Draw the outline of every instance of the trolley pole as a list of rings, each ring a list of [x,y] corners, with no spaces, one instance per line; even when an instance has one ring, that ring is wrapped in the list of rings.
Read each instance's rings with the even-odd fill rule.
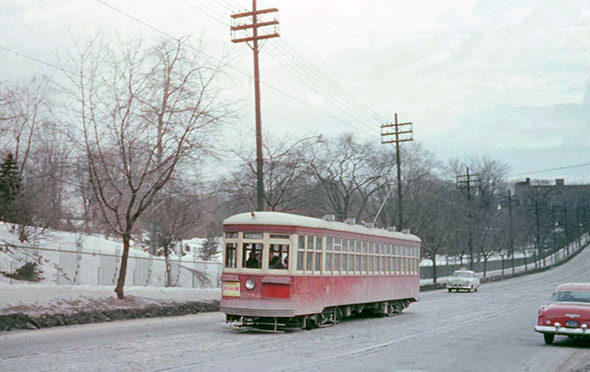
[[[457,184],[459,188],[465,188],[467,192],[467,200],[469,205],[468,210],[468,245],[470,257],[470,270],[473,270],[474,260],[473,253],[472,230],[471,198],[471,188],[472,184],[476,184],[480,182],[480,175],[471,173],[469,167],[466,167],[466,175],[457,175]]]
[[[386,144],[395,143],[396,153],[397,183],[398,209],[398,228],[401,232],[403,228],[403,204],[402,191],[401,168],[400,143],[403,142],[413,141],[412,135],[413,133],[413,122],[401,123],[398,122],[397,113],[395,113],[395,119],[394,123],[385,124],[381,125],[381,143]],[[395,138],[389,139],[387,136],[392,136]],[[393,127],[393,131],[389,130]]]
[[[263,157],[261,119],[260,90],[259,63],[259,41],[280,36],[276,28],[279,23],[275,16],[274,20],[259,22],[258,16],[279,13],[277,8],[257,10],[256,4],[256,0],[252,0],[252,12],[237,13],[231,15],[232,22],[243,18],[252,17],[252,23],[248,24],[241,23],[231,26],[232,36],[232,42],[237,43],[246,42],[253,52],[254,65],[255,112],[256,130],[256,155],[257,191],[257,210],[261,211],[265,209],[264,196],[263,171]],[[274,26],[274,32],[260,35],[259,28]],[[248,32],[251,30],[252,34],[245,37],[235,37],[234,33],[241,31]]]

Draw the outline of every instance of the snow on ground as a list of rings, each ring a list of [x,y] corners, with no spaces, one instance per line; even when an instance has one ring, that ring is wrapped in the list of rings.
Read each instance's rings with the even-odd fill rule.
[[[121,308],[135,308],[155,304],[178,303],[197,301],[202,302],[209,302],[220,299],[220,290],[216,288],[169,288],[147,287],[125,287],[126,300],[117,300],[113,290],[114,286],[103,286],[65,285],[61,286],[41,284],[14,284],[0,283],[0,315],[11,313],[25,313],[32,316],[36,316],[44,314],[64,314],[95,310],[109,310]]]

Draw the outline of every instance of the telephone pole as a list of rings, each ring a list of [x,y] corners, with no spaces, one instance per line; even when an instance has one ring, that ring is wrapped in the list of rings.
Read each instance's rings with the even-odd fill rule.
[[[515,272],[515,268],[514,247],[513,222],[512,205],[512,201],[511,192],[512,191],[508,190],[508,197],[509,219],[509,239],[510,245],[511,259],[512,273],[514,276]]]
[[[396,153],[397,179],[398,210],[398,229],[400,232],[403,228],[403,214],[402,193],[401,170],[400,142],[404,142],[413,141],[413,126],[412,122],[402,123],[398,123],[397,113],[395,113],[395,119],[394,123],[384,124],[381,125],[381,143],[386,144],[395,143]],[[390,136],[394,138],[389,138]]]
[[[256,162],[257,184],[257,210],[261,211],[265,209],[264,200],[263,172],[263,159],[262,138],[261,119],[260,96],[259,57],[259,41],[280,36],[277,31],[277,27],[279,23],[276,17],[268,21],[260,22],[259,16],[267,15],[271,14],[276,16],[278,12],[278,8],[273,8],[258,10],[256,6],[256,0],[252,0],[252,11],[240,13],[231,14],[232,24],[245,18],[251,17],[251,23],[240,23],[231,26],[232,36],[232,42],[237,43],[245,42],[252,49],[254,58],[254,77],[255,99],[256,140]],[[259,34],[259,28],[274,26],[273,31],[269,33]],[[241,31],[246,32],[246,36],[236,37],[235,33]]]
[[[466,167],[466,175],[457,175],[457,184],[459,188],[463,188],[467,190],[468,212],[468,245],[470,257],[470,270],[473,270],[473,265],[474,261],[473,256],[472,228],[471,199],[471,190],[472,184],[478,184],[480,181],[480,174],[470,173],[469,167]]]

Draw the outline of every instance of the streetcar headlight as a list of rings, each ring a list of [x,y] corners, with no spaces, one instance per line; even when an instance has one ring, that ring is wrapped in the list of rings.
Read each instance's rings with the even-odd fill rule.
[[[255,279],[250,278],[245,281],[245,287],[249,290],[251,290],[255,288],[256,283]]]

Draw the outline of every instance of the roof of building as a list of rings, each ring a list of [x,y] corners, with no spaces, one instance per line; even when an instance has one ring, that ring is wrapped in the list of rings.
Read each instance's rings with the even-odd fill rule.
[[[224,225],[264,225],[287,226],[292,226],[312,228],[346,232],[358,234],[378,236],[382,237],[419,242],[421,241],[417,236],[410,234],[399,232],[394,232],[383,229],[376,228],[372,228],[356,224],[352,224],[292,214],[279,212],[266,212],[256,211],[258,212],[242,213],[229,217],[223,221]]]

